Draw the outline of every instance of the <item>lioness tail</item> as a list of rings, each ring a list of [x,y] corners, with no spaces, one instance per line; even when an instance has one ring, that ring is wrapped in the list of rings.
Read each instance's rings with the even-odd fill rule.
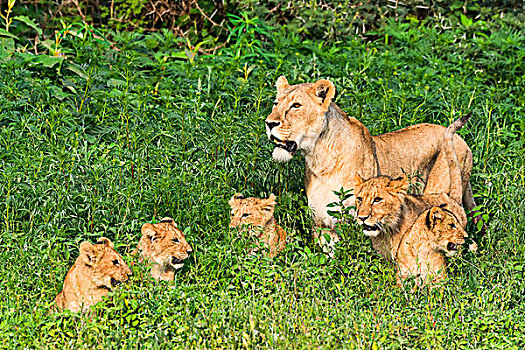
[[[464,126],[471,117],[471,113],[468,113],[448,126],[444,133],[443,144],[450,172],[450,179],[449,196],[457,202],[462,204],[463,190],[461,168],[458,161],[453,142],[454,134]]]

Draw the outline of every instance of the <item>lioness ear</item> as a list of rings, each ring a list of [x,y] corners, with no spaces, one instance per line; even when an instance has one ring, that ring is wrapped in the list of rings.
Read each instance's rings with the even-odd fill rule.
[[[391,180],[388,186],[388,187],[392,192],[397,193],[405,192],[408,190],[409,184],[408,177],[404,173],[401,177]]]
[[[319,100],[322,106],[327,109],[329,106],[332,100],[335,95],[335,86],[331,81],[322,79],[313,84],[312,88],[315,95]]]
[[[96,259],[96,250],[94,246],[90,242],[86,241],[82,243],[81,244],[79,248],[81,260],[87,265],[91,266],[95,263]]]
[[[435,225],[440,221],[442,220],[445,214],[440,208],[436,207],[432,207],[431,209],[427,211],[426,221],[426,225],[430,230],[434,229]]]
[[[98,239],[96,244],[101,244],[107,247],[114,249],[114,245],[111,241],[111,240],[105,237],[102,237]]]
[[[284,75],[281,75],[277,80],[276,84],[277,92],[278,94],[282,92],[287,88],[290,86],[288,82],[288,81]]]
[[[157,238],[158,238],[159,235],[155,229],[154,225],[150,224],[151,223],[147,223],[143,225],[141,231],[143,236],[145,236],[151,240],[149,241],[152,241]]]

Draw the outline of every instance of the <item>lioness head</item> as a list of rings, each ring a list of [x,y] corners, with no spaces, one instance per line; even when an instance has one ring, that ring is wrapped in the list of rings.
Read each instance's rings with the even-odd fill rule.
[[[76,264],[83,264],[93,272],[85,277],[89,277],[96,286],[100,288],[105,288],[110,290],[123,282],[126,282],[132,273],[130,269],[119,254],[115,251],[113,243],[107,238],[101,237],[95,244],[85,241],[80,246],[80,254],[77,260]]]
[[[430,230],[433,234],[433,245],[437,251],[442,252],[447,256],[452,256],[456,254],[460,246],[465,243],[465,239],[468,235],[454,215],[444,207],[433,207],[421,215],[425,215],[425,223],[426,229]]]
[[[406,176],[396,179],[392,179],[386,176],[382,176],[363,181],[359,175],[356,175],[354,193],[356,197],[355,205],[356,207],[356,215],[358,223],[362,225],[364,234],[371,237],[377,237],[381,232],[389,229],[395,227],[402,216],[404,208],[404,200],[409,184],[408,178]]]
[[[314,83],[307,83],[295,85],[290,85],[285,77],[281,75],[276,82],[277,94],[271,114],[266,119],[266,130],[268,138],[276,143],[276,147],[272,153],[275,160],[283,162],[289,161],[298,149],[305,151],[311,151],[320,135],[326,127],[326,119],[325,115],[335,94],[335,86],[328,80],[319,80]]]
[[[231,215],[230,228],[242,228],[249,231],[253,236],[258,236],[263,232],[262,230],[274,220],[273,214],[276,203],[276,197],[272,194],[266,199],[254,198],[256,197],[245,198],[241,193],[237,193],[230,199],[229,204],[231,208]]]
[[[176,225],[173,219],[169,218],[163,218],[159,223],[153,224],[147,223],[142,226],[142,236],[138,246],[143,256],[162,266],[166,265],[170,265],[175,269],[179,269],[183,267],[184,261],[193,250],[186,240],[182,231]]]

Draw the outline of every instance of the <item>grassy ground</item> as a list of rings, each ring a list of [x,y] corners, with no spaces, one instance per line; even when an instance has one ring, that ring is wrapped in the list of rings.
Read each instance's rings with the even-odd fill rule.
[[[272,34],[273,45],[260,46],[257,56],[245,40],[212,56],[197,55],[193,60],[175,58],[180,50],[169,34],[118,34],[113,39],[120,52],[103,45],[70,38],[62,43],[70,61],[49,68],[19,53],[0,64],[0,277],[0,343],[1,347],[102,348],[146,347],[203,348],[521,348],[525,345],[525,242],[525,170],[524,157],[525,65],[525,32],[502,27],[490,33],[476,33],[469,29],[440,32],[422,26],[392,23],[371,43],[355,40],[326,44],[308,42],[283,31]],[[272,146],[265,136],[263,121],[272,107],[275,78],[284,73],[293,84],[329,77],[338,89],[336,104],[368,126],[372,133],[383,133],[420,122],[447,124],[470,110],[474,116],[461,133],[474,152],[473,188],[483,212],[489,215],[488,234],[479,240],[480,250],[452,260],[444,289],[410,294],[395,287],[394,269],[371,250],[370,241],[353,228],[340,230],[345,237],[334,260],[328,261],[310,243],[310,224],[303,187],[303,161],[300,155],[284,166],[271,160]],[[97,307],[95,315],[48,314],[48,310],[78,252],[78,243],[105,235],[117,243],[117,250],[129,261],[129,252],[137,245],[142,223],[171,215],[187,232],[195,253],[172,284],[151,281],[144,265],[135,267],[133,281],[112,294],[111,300]],[[277,217],[290,234],[289,249],[275,260],[246,258],[243,241],[228,230],[229,214],[227,199],[240,190],[246,195],[265,196],[273,193],[279,196]]]

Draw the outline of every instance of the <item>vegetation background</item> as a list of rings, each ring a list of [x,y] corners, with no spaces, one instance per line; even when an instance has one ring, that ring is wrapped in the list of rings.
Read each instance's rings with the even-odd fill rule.
[[[311,1],[283,2],[279,1],[55,0],[1,0],[0,5],[0,286],[0,346],[6,348],[404,348],[523,348],[525,344],[525,162],[525,61],[525,20],[522,1]],[[379,134],[424,121],[445,125],[469,111],[475,115],[460,133],[474,151],[473,189],[488,224],[488,233],[480,238],[472,226],[468,231],[478,240],[479,250],[449,261],[449,278],[442,289],[420,290],[413,294],[395,287],[394,268],[374,253],[369,241],[348,221],[337,228],[344,239],[334,260],[327,260],[311,242],[310,218],[303,189],[303,161],[299,155],[287,165],[271,161],[272,144],[265,137],[263,120],[269,114],[275,94],[273,83],[284,73],[293,84],[329,77],[337,86],[336,104]],[[127,261],[139,238],[141,224],[171,215],[185,231],[195,253],[171,284],[150,280],[147,266],[137,264],[132,282],[117,290],[90,315],[47,312],[78,252],[78,243],[107,235]],[[236,192],[257,196],[279,195],[277,219],[290,234],[289,248],[276,259],[247,258],[244,248],[249,243],[229,230],[229,198]]]

